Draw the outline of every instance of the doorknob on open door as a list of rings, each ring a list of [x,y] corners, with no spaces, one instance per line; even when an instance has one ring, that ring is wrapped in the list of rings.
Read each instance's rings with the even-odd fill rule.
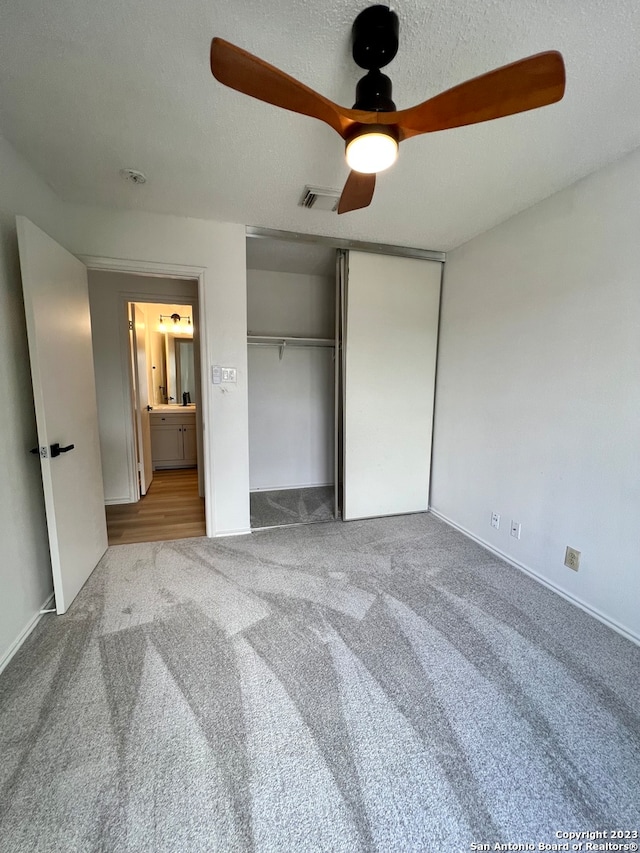
[[[48,455],[53,458],[70,451],[74,449],[75,445],[71,444],[65,447],[61,447],[59,443],[55,443],[50,446],[50,454],[48,454],[46,447],[35,447],[30,450],[30,454],[37,454],[46,459]]]
[[[74,449],[74,444],[71,444],[65,447],[61,447],[59,443],[55,443],[50,446],[50,455],[52,459],[58,456],[62,453],[66,453]]]

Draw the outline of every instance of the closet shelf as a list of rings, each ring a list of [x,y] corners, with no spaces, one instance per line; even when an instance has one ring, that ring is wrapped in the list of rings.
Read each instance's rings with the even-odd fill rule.
[[[247,337],[247,342],[249,346],[275,346],[279,347],[279,358],[281,361],[286,347],[328,347],[335,348],[335,340],[331,338],[308,337],[286,336],[260,335],[249,334]]]
[[[331,338],[307,337],[287,336],[261,335],[250,334],[247,337],[248,344],[262,344],[272,346],[277,346],[282,344],[298,346],[324,346],[331,347],[335,346],[335,340]]]

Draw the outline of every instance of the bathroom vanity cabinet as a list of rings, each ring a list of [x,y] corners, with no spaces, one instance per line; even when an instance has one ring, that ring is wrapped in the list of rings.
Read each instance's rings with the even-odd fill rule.
[[[197,463],[196,416],[195,410],[186,408],[176,407],[177,411],[151,411],[150,416],[150,424],[153,468],[157,469],[196,467]]]

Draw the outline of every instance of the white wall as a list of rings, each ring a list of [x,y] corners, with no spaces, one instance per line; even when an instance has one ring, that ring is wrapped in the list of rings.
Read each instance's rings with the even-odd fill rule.
[[[636,152],[448,254],[445,273],[438,368],[431,503],[435,510],[635,637],[640,638],[640,298],[640,152]],[[583,552],[578,574],[562,565],[567,544]],[[509,535],[511,518],[523,524],[519,542]],[[491,511],[502,513],[498,532],[490,527]]]
[[[334,478],[334,372],[333,351],[329,349],[293,347],[286,349],[280,361],[278,348],[248,347],[249,380],[249,410],[250,486],[252,490],[313,486],[332,483]],[[255,334],[335,338],[335,279],[321,276],[265,271],[247,270],[247,325],[249,332]]]
[[[125,297],[134,294],[139,297],[143,295],[168,297],[184,294],[185,301],[197,299],[197,282],[184,280],[150,277],[96,270],[90,270],[88,275],[97,399],[105,499],[107,503],[125,502],[137,499],[135,494],[131,494],[132,470],[135,460],[129,452],[131,446],[132,426],[130,387],[128,378],[129,362],[122,357],[128,350],[128,333],[126,316]]]
[[[210,474],[205,503],[209,530],[215,536],[249,531],[249,484],[247,406],[246,294],[246,245],[244,225],[208,221],[129,211],[129,212],[73,205],[66,207],[64,245],[75,254],[171,265],[175,267],[188,266],[202,269],[205,288],[199,302],[201,326],[207,331],[201,342],[203,374],[203,413],[212,427],[204,437],[204,462]],[[237,368],[237,383],[212,386],[210,380],[213,364]]]
[[[247,329],[249,334],[292,335],[302,337],[324,337],[333,338],[335,334],[335,277],[248,269],[247,274]]]
[[[249,418],[250,484],[251,490],[291,488],[332,484],[334,479],[334,371],[332,350],[316,348],[288,348],[280,361],[278,348],[255,348],[249,347]]]
[[[2,476],[0,480],[0,539],[2,543],[2,556],[0,560],[0,669],[52,591],[51,573],[39,458],[28,453],[37,441],[15,223],[15,214],[23,214],[54,235],[59,222],[60,206],[54,195],[7,143],[0,136],[0,315],[3,319],[0,337],[0,395],[3,402],[0,408],[0,447]]]

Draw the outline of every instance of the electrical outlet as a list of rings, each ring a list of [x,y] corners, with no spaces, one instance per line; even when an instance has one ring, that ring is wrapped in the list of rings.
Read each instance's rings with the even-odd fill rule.
[[[511,520],[511,527],[510,532],[511,536],[519,540],[521,536],[521,523]]]
[[[579,568],[580,556],[581,552],[568,546],[567,546],[566,550],[565,555],[564,565],[576,572],[580,569]]]
[[[491,516],[491,526],[496,529],[499,529],[500,523],[500,514],[496,512],[493,512]]]

